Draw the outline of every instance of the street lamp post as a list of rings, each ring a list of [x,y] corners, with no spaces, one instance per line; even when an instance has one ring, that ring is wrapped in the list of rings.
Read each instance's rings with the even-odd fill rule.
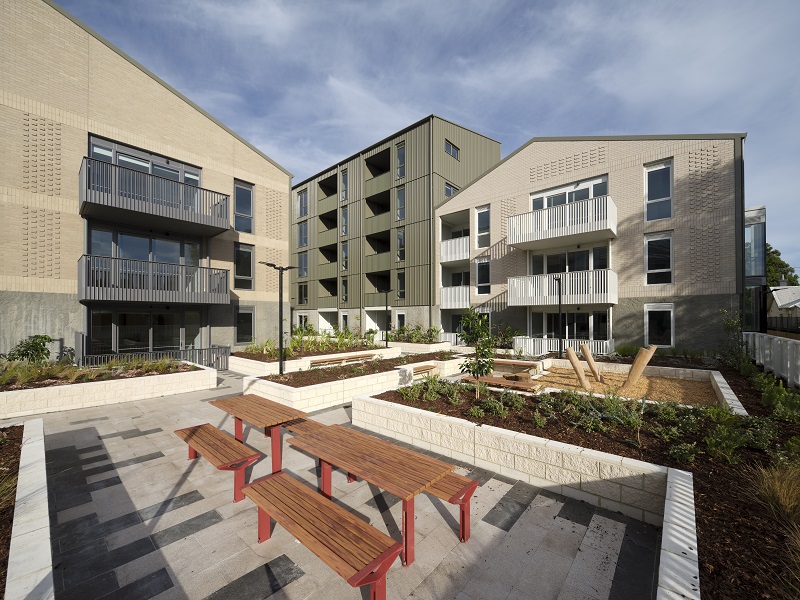
[[[559,340],[559,358],[563,358],[563,326],[562,303],[562,282],[560,277],[554,277],[554,281],[558,284],[558,306],[559,320],[558,318],[559,326],[558,338]]]
[[[284,272],[297,268],[293,266],[279,266],[270,262],[259,261],[259,263],[272,268],[279,272],[279,374],[284,374],[284,350],[283,327],[283,278]]]
[[[387,322],[386,326],[385,341],[385,347],[388,348],[389,341],[388,339],[390,327],[391,320],[391,316],[389,311],[388,294],[393,290],[387,289],[382,292],[385,294],[385,307]]]

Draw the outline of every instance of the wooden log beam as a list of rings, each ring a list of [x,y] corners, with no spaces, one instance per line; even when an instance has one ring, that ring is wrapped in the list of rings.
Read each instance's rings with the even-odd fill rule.
[[[657,349],[657,345],[651,345],[648,349],[642,348],[638,352],[625,383],[624,383],[620,391],[625,391],[629,390],[636,385],[641,377],[645,368],[651,359]]]
[[[570,346],[566,350],[567,356],[575,372],[579,382],[585,391],[593,391],[593,388],[586,377],[585,373],[575,352]]]
[[[600,383],[604,383],[604,379],[598,368],[596,363],[593,357],[590,349],[588,344],[583,343],[580,347],[582,354],[588,365],[596,381]]]

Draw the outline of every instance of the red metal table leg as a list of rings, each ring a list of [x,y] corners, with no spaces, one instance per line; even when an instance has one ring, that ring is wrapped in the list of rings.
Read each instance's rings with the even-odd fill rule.
[[[470,534],[470,504],[468,499],[460,504],[460,541],[465,542],[469,540]]]
[[[282,469],[281,442],[281,437],[280,426],[278,425],[270,428],[271,447],[272,457],[272,473],[276,473]]]
[[[198,458],[197,457],[197,452],[190,445],[188,448],[188,457],[190,460]]]
[[[321,472],[320,477],[320,490],[323,495],[329,499],[331,499],[332,487],[331,477],[332,473],[332,468],[331,464],[324,461],[320,461],[320,468]]]
[[[241,419],[235,416],[235,439],[240,442],[243,442],[243,424]]]
[[[414,562],[414,496],[408,500],[403,500],[402,507],[402,522],[403,550],[401,554],[402,564],[406,567]]]
[[[270,528],[270,517],[268,513],[260,507],[258,507],[258,542],[260,543],[270,539],[271,535]]]
[[[242,489],[245,483],[245,466],[242,466],[234,471],[234,502],[238,502],[244,499],[244,495]]]
[[[386,600],[386,579],[385,575],[370,585],[370,600]]]

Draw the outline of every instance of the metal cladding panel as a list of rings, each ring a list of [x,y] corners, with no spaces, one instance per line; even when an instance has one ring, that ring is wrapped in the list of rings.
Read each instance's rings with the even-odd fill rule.
[[[340,203],[344,204],[341,200],[341,172],[346,169],[348,174],[348,182],[347,203],[359,202],[363,197],[363,160],[360,155],[353,158],[339,167],[339,189]]]
[[[461,189],[501,160],[501,147],[500,143],[442,119],[434,118],[432,125],[431,146],[432,150],[433,172],[438,174]],[[446,139],[460,149],[458,160],[445,152],[445,143]]]
[[[405,226],[406,267],[427,264],[431,263],[431,246],[432,242],[430,234],[429,222],[423,221]],[[396,233],[392,242],[396,245]]]
[[[362,286],[361,282],[362,276],[352,273],[347,276],[348,284],[348,298],[347,302],[341,302],[341,296],[339,305],[343,308],[357,308],[361,306],[361,294]],[[341,293],[341,277],[339,283],[339,293]]]
[[[347,203],[348,213],[348,238],[357,238],[364,235],[364,204],[362,200],[355,202]]]
[[[405,299],[395,299],[392,304],[399,306],[426,305],[429,304],[430,294],[430,270],[429,265],[419,265],[405,268]],[[392,285],[395,289],[397,282],[397,270],[392,271]]]
[[[410,182],[406,184],[405,200],[406,206],[406,215],[405,224],[429,220],[432,215],[430,200],[429,185],[430,180],[428,176],[425,176]]]
[[[392,140],[392,172],[395,179],[395,185],[409,182],[426,175],[430,169],[430,122],[426,121],[418,127],[407,132]],[[396,145],[401,142],[405,142],[405,177],[397,180],[397,166]]]
[[[363,249],[363,240],[359,238],[348,240],[348,273],[361,273],[364,258]]]

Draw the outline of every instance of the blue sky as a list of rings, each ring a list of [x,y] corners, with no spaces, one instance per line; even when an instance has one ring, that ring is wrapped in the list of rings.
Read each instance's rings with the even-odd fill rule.
[[[251,0],[58,0],[59,4],[294,173],[297,182],[432,112],[501,141],[505,157],[533,136],[745,132],[746,205],[767,205],[769,241],[800,271],[800,191],[793,182],[800,172],[800,3],[795,0],[651,1],[394,0],[292,1]]]

